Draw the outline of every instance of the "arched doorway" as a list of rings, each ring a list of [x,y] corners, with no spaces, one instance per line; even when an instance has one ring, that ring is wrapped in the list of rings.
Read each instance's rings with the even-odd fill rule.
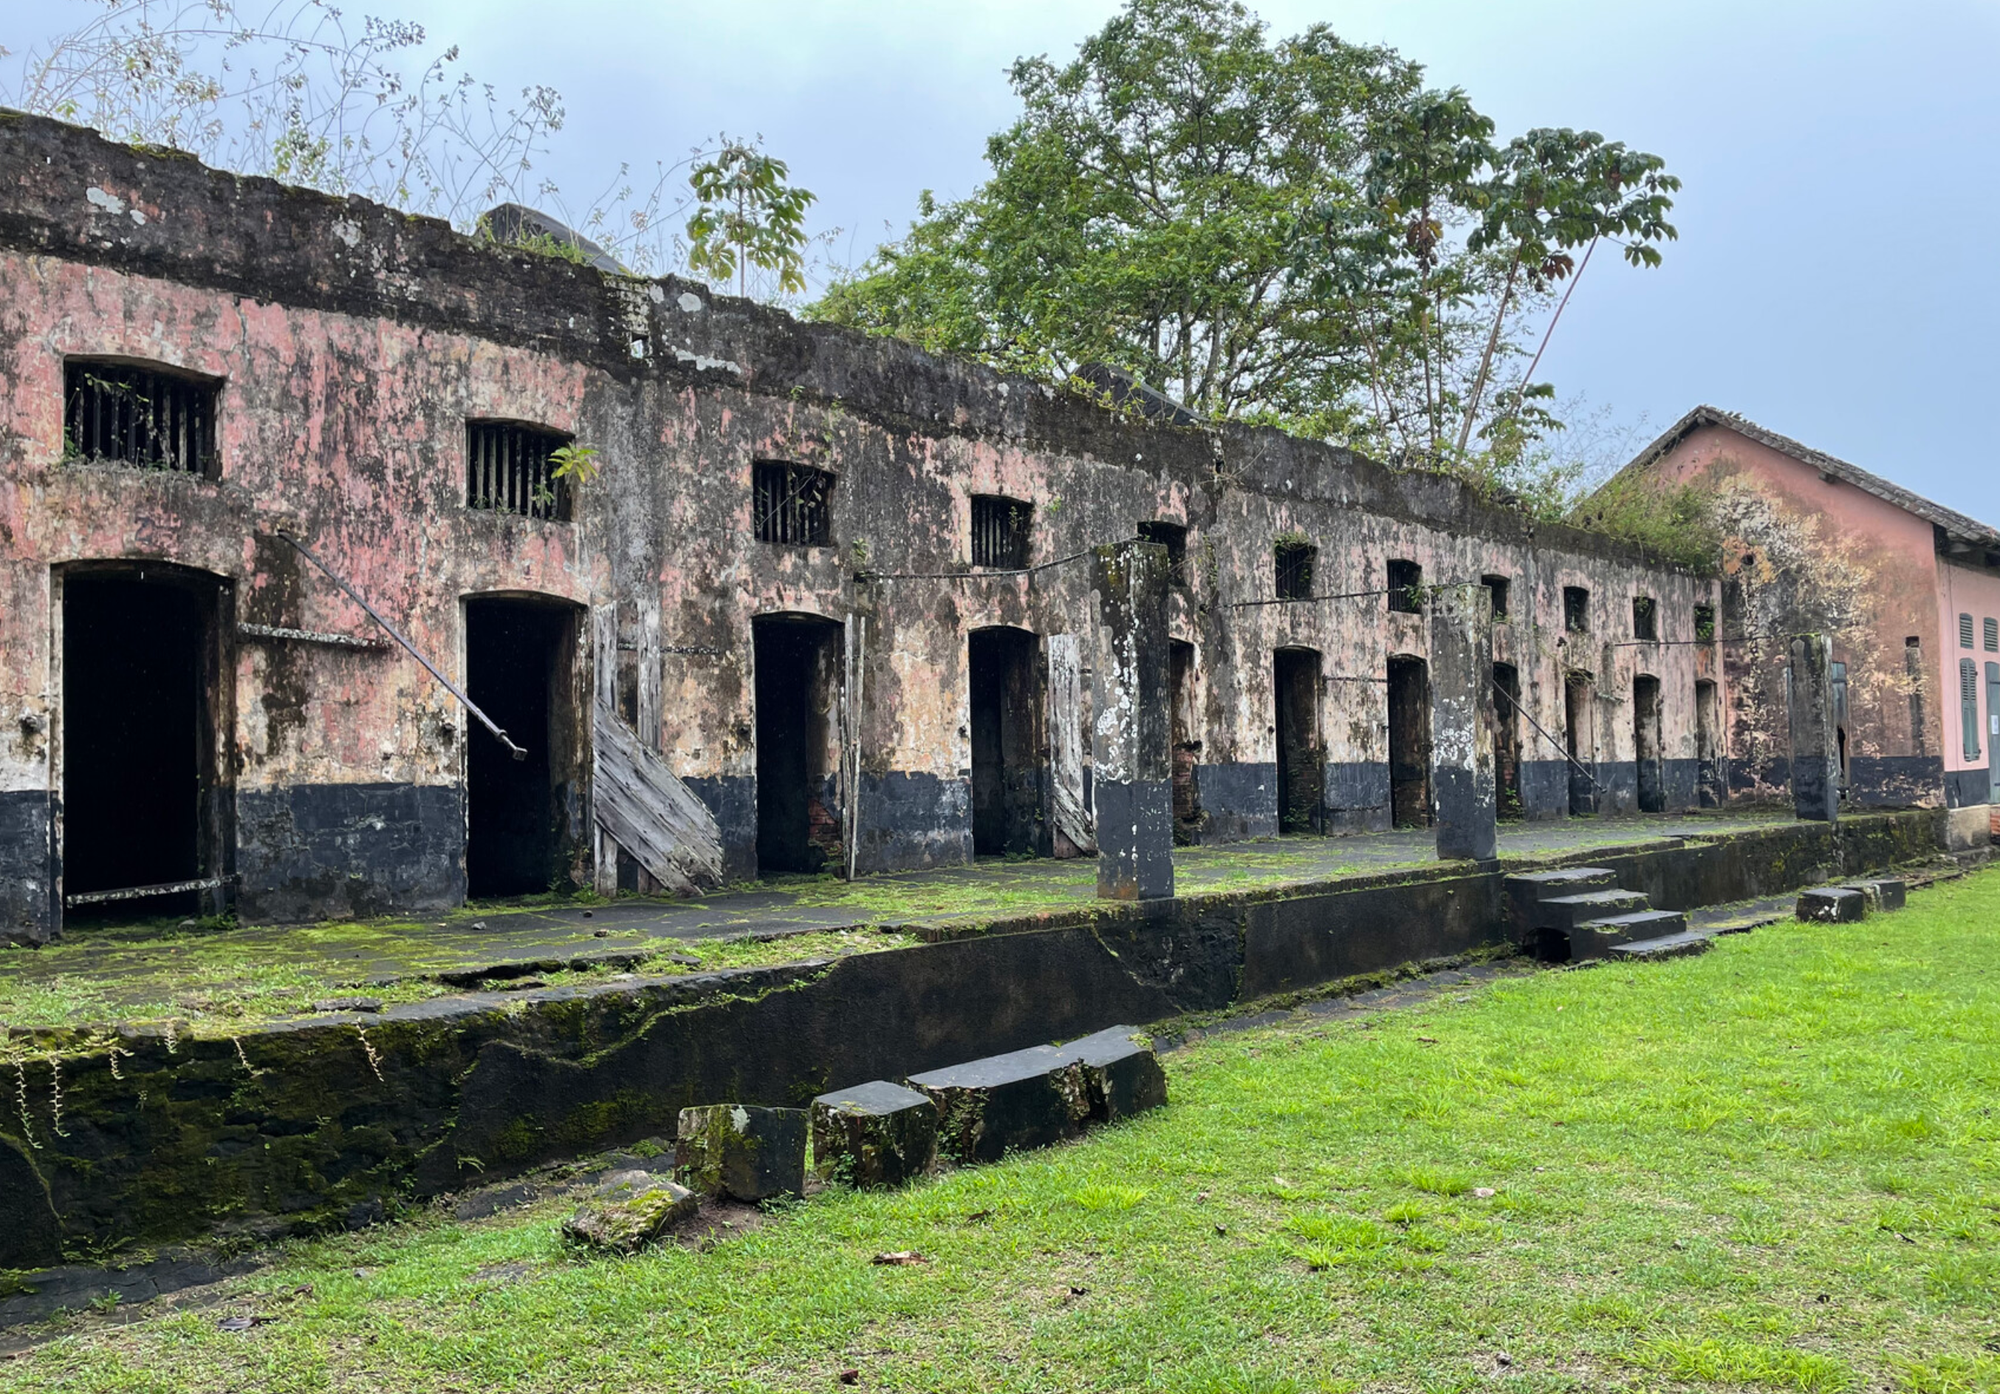
[[[214,574],[156,562],[82,563],[61,569],[60,849],[65,920],[220,912],[226,906],[231,844],[223,723],[231,707],[224,644],[233,601],[230,582]]]
[[[974,849],[977,855],[1033,856],[1046,850],[1042,804],[1040,714],[1042,709],[1035,634],[1018,628],[993,627],[974,630],[968,635],[968,669]]]
[[[1320,700],[1323,667],[1321,654],[1313,649],[1276,649],[1273,666],[1279,832],[1284,833],[1310,833],[1321,827],[1320,808],[1323,794],[1324,762],[1320,733]]]
[[[473,898],[521,896],[564,887],[582,833],[577,825],[581,719],[579,655],[581,651],[583,609],[559,598],[532,593],[469,597],[464,603],[467,696],[526,753],[517,759],[482,725],[473,721],[467,744],[467,895]]]
[[[830,860],[838,862],[842,846],[838,784],[843,645],[841,623],[815,615],[788,612],[753,618],[757,776],[758,870],[762,874],[818,872]]]

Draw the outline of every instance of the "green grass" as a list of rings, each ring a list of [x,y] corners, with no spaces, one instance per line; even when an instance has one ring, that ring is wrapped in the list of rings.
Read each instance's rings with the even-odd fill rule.
[[[218,1303],[121,1325],[87,1314],[31,1356],[0,1365],[0,1389],[43,1391],[833,1390],[849,1368],[866,1389],[1005,1391],[1605,1390],[1910,1391],[2000,1390],[2000,871],[1920,893],[1910,910],[1854,926],[1779,926],[1722,941],[1704,958],[1509,978],[1359,1021],[1309,1018],[1204,1041],[1168,1056],[1172,1106],[1070,1146],[952,1173],[895,1194],[827,1193],[703,1254],[675,1247],[625,1260],[584,1260],[559,1245],[559,1202],[464,1226],[437,1216],[290,1248],[278,1266],[228,1285]],[[915,1248],[928,1264],[875,1267],[872,1254]],[[277,1318],[246,1333],[216,1329],[233,1312]]]

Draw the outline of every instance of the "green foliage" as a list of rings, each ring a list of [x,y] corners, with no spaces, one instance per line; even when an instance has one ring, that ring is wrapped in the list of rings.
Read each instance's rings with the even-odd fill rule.
[[[551,451],[550,457],[553,467],[550,477],[576,484],[584,484],[595,480],[600,472],[596,447],[570,442]]]
[[[697,206],[688,223],[688,265],[695,273],[725,284],[734,277],[740,294],[748,294],[748,273],[752,267],[774,276],[781,294],[804,291],[805,210],[815,201],[815,194],[788,183],[788,164],[765,153],[759,143],[725,138],[714,157],[695,167],[688,178]]]
[[[1711,493],[1692,484],[1676,485],[1660,480],[1647,470],[1635,469],[1615,475],[1574,509],[1568,520],[1575,526],[1605,533],[1639,544],[1659,557],[1694,568],[1713,568],[1719,561],[1724,532],[1717,517]]]
[[[1577,269],[1570,250],[1615,235],[1634,264],[1655,265],[1677,182],[1655,158],[1588,131],[1537,128],[1501,147],[1463,91],[1426,89],[1421,68],[1387,48],[1348,44],[1322,24],[1278,41],[1236,0],[1131,0],[1064,65],[1022,58],[1010,74],[1023,113],[987,145],[992,177],[967,199],[945,203],[926,192],[913,227],[808,308],[808,314],[1060,381],[1086,363],[1112,364],[1207,416],[1273,424],[1413,465],[1493,467],[1523,475],[1537,462],[1522,446],[1550,429],[1549,388],[1526,379],[1491,393],[1487,385],[1515,355],[1518,318]]]

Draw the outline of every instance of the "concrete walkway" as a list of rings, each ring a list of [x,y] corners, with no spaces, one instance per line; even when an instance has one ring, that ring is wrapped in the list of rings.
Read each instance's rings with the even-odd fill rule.
[[[166,924],[74,927],[60,943],[38,950],[0,951],[0,1023],[25,993],[74,991],[85,982],[94,1008],[170,1002],[194,983],[291,975],[332,989],[419,979],[467,985],[484,976],[602,963],[616,968],[696,941],[864,929],[913,930],[1082,909],[1096,902],[1093,860],[983,861],[973,866],[842,881],[829,877],[788,877],[723,891],[695,901],[632,898],[586,905],[571,902],[472,906],[427,920],[236,928],[202,933]],[[1438,865],[1428,829],[1326,838],[1296,837],[1175,851],[1177,890],[1182,895],[1260,890]],[[1788,813],[1760,811],[1502,825],[1499,844],[1503,862],[1536,860],[1587,851],[1719,836],[1793,822]]]

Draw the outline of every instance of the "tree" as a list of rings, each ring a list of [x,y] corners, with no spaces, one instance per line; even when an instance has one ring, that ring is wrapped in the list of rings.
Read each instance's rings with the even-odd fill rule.
[[[1023,58],[1011,71],[1023,114],[987,145],[992,177],[966,200],[944,203],[924,194],[912,229],[808,308],[808,314],[1058,379],[1093,361],[1124,369],[1206,415],[1270,421],[1410,464],[1463,466],[1479,448],[1516,466],[1534,439],[1557,426],[1546,383],[1489,390],[1553,288],[1572,272],[1571,249],[1608,235],[1626,239],[1628,260],[1655,265],[1676,182],[1657,160],[1590,132],[1539,130],[1496,148],[1492,124],[1459,89],[1426,89],[1420,68],[1389,49],[1346,44],[1323,25],[1272,43],[1260,22],[1235,0],[1132,0],[1064,66]]]
[[[695,167],[689,179],[698,208],[688,221],[688,264],[695,273],[726,282],[734,276],[740,296],[748,293],[748,274],[752,266],[774,276],[780,294],[803,292],[807,238],[803,228],[804,213],[816,195],[788,183],[788,165],[762,151],[760,143],[723,138],[716,156]]]

